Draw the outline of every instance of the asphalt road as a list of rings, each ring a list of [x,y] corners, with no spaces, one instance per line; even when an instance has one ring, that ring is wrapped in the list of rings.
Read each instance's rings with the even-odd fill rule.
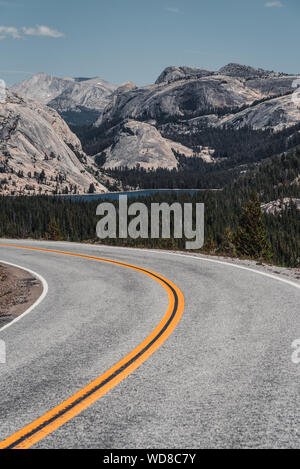
[[[137,369],[106,394],[79,414],[35,444],[36,448],[300,448],[300,408],[298,401],[300,386],[300,366],[291,362],[292,342],[300,337],[299,288],[255,272],[201,259],[156,252],[73,244],[0,240],[10,243],[101,257],[135,265],[162,275],[179,287],[185,297],[185,309],[180,322],[167,340]],[[7,363],[0,366],[0,442],[43,415],[86,386],[129,353],[155,329],[165,314],[170,300],[165,288],[154,279],[137,271],[110,264],[79,257],[0,246],[0,260],[14,263],[37,272],[47,281],[49,290],[43,302],[18,322],[0,332],[0,339],[5,341],[7,349]]]

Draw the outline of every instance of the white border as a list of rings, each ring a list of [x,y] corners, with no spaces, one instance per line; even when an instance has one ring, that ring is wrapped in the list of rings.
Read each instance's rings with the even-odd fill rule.
[[[18,268],[22,270],[26,271],[41,281],[43,287],[43,291],[42,293],[35,303],[22,314],[17,317],[13,320],[1,328],[0,329],[0,333],[17,322],[30,313],[34,309],[43,301],[46,296],[48,292],[48,284],[47,282],[42,276],[31,270],[22,266],[17,265],[12,263],[1,260],[0,259],[0,263],[1,263],[14,267]]]

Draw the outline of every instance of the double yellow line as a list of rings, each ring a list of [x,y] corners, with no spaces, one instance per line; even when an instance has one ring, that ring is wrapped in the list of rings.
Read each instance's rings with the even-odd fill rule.
[[[27,449],[38,442],[76,416],[108,392],[135,370],[155,352],[169,336],[173,331],[181,318],[184,308],[184,298],[182,293],[178,287],[166,278],[154,272],[140,267],[125,263],[98,257],[62,251],[30,247],[8,244],[0,244],[0,247],[3,246],[75,257],[113,264],[140,272],[154,279],[164,287],[168,294],[169,298],[169,302],[167,311],[161,322],[149,336],[129,354],[107,371],[71,397],[19,431],[15,433],[0,443],[0,449]]]

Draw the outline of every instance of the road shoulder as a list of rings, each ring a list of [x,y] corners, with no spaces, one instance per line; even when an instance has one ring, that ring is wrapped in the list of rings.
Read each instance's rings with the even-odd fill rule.
[[[22,314],[34,304],[41,295],[43,291],[42,283],[30,273],[23,269],[0,262],[0,328],[12,321]]]

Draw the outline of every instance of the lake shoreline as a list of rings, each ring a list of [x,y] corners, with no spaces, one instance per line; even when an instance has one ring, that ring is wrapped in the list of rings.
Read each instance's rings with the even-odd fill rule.
[[[194,195],[195,193],[214,192],[222,192],[224,189],[139,189],[139,190],[119,192],[98,193],[90,194],[79,194],[73,195],[67,194],[55,195],[55,197],[67,199],[82,201],[89,201],[101,199],[106,199],[115,200],[122,196],[128,196],[129,198],[140,197],[147,197],[152,195],[161,194],[176,194],[174,195],[183,194],[187,194]]]

